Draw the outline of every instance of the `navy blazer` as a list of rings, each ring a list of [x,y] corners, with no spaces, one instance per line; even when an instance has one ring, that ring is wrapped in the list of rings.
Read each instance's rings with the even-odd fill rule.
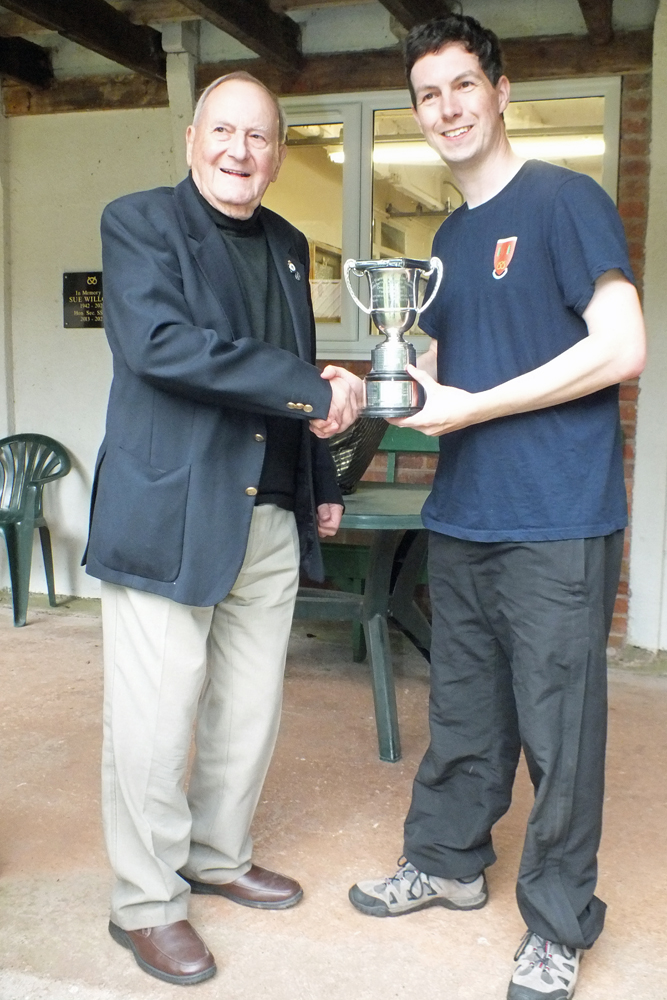
[[[87,573],[102,580],[158,594],[192,606],[212,606],[225,598],[236,579],[245,554],[254,499],[264,460],[267,415],[289,416],[303,423],[295,509],[304,570],[315,580],[323,577],[316,523],[316,504],[342,501],[327,443],[311,434],[307,419],[327,417],[332,391],[315,366],[315,334],[308,279],[309,264],[307,239],[284,219],[263,207],[260,216],[291,312],[299,356],[253,338],[249,320],[226,248],[216,227],[186,180],[174,188],[160,188],[119,198],[105,209],[102,219],[105,328],[114,359],[105,437],[99,452],[92,498]],[[308,412],[293,407],[294,402],[313,408]]]

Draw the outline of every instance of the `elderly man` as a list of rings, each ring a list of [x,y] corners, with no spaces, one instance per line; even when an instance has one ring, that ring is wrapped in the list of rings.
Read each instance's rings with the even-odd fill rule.
[[[253,864],[250,826],[273,750],[279,722],[285,657],[301,563],[312,578],[322,578],[318,536],[335,534],[343,510],[325,437],[350,425],[357,416],[360,382],[346,372],[330,367],[321,375],[316,367],[307,239],[287,222],[261,206],[262,195],[277,176],[285,154],[283,117],[273,94],[246,73],[217,79],[203,94],[186,137],[191,176],[177,186],[124,196],[107,207],[102,220],[106,329],[115,362],[105,437],[100,450],[94,488],[86,571],[102,581],[105,682],[103,772],[103,814],[106,842],[115,877],[109,931],[146,972],[170,983],[193,984],[215,975],[215,960],[187,920],[189,892],[217,894],[247,906],[281,909],[296,904],[303,894],[298,882]],[[187,793],[185,783],[193,727],[197,744]]]
[[[459,910],[481,908],[488,898],[484,870],[495,861],[491,829],[508,808],[522,746],[536,793],[516,888],[519,907],[527,928],[508,990],[508,1000],[565,1000],[573,995],[581,956],[603,930],[605,906],[595,893],[603,795],[606,712],[606,649],[627,521],[617,383],[640,373],[644,362],[644,329],[621,224],[611,200],[591,178],[544,162],[519,160],[508,141],[503,119],[510,93],[497,38],[471,17],[452,15],[413,29],[406,41],[406,64],[415,117],[427,141],[449,166],[467,201],[436,233],[433,250],[445,263],[445,278],[422,326],[434,340],[412,375],[426,388],[426,406],[401,424],[441,438],[439,466],[422,517],[430,530],[429,575],[433,620],[430,714],[431,743],[418,770],[405,826],[404,860],[395,876],[355,884],[349,898],[361,912],[381,917],[406,914],[435,904]]]

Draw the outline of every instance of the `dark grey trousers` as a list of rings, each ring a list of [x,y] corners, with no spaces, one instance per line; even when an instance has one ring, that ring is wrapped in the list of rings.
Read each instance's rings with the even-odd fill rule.
[[[405,824],[405,856],[421,871],[450,879],[475,875],[495,861],[490,829],[509,807],[519,754],[523,747],[535,793],[535,802],[529,819],[517,886],[518,905],[528,928],[546,938],[573,947],[589,948],[603,929],[605,904],[594,895],[603,803],[607,705],[606,696],[606,648],[622,558],[623,530],[607,536],[549,542],[484,543],[465,541],[431,532],[429,546],[429,581],[433,615],[430,711],[431,741],[415,779],[411,806]]]

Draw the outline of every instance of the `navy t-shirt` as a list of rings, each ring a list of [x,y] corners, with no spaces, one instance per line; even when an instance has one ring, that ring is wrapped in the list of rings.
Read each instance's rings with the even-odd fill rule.
[[[582,315],[592,296],[596,278],[615,267],[633,282],[623,229],[614,204],[598,184],[584,175],[539,161],[528,161],[497,196],[472,210],[464,205],[449,217],[435,236],[433,251],[444,263],[444,279],[435,300],[419,321],[422,328],[438,341],[438,382],[473,392],[483,391],[541,366],[588,335]],[[491,420],[441,436],[439,461],[431,494],[422,511],[426,528],[464,539],[480,541],[538,541],[605,535],[627,524],[617,386],[612,386],[585,397],[548,408]]]

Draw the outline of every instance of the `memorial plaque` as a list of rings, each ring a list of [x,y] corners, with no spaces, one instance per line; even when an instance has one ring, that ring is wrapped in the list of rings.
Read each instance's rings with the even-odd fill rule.
[[[63,324],[65,328],[103,328],[103,287],[102,272],[71,272],[63,274]]]

